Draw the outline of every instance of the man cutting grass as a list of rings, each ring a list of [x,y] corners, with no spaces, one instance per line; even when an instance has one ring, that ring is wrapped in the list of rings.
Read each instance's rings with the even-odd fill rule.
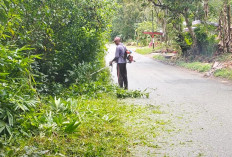
[[[110,62],[110,64],[111,66],[113,62],[116,62],[117,64],[117,70],[118,82],[120,87],[126,89],[128,89],[128,85],[127,72],[126,63],[127,65],[126,56],[127,55],[126,52],[127,50],[125,46],[121,43],[121,39],[118,37],[117,36],[114,40],[114,44],[115,43],[117,47],[116,48],[115,58]]]

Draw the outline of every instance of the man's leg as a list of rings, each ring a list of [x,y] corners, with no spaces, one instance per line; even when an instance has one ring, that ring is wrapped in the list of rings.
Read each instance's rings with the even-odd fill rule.
[[[122,84],[124,84],[124,88],[127,89],[128,89],[128,83],[127,74],[126,63],[121,63],[123,64],[119,64],[120,74],[122,78]]]
[[[128,82],[127,73],[126,62],[123,66],[123,76],[124,88],[127,89],[128,89]]]
[[[123,81],[122,70],[121,66],[122,68],[121,64],[118,63],[117,66],[117,73],[118,79],[118,83],[121,88],[123,88]]]

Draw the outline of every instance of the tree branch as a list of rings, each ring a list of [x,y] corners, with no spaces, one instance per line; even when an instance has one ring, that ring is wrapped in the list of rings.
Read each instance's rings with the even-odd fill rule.
[[[169,7],[168,6],[164,5],[160,2],[160,0],[158,0],[159,2],[159,4],[157,3],[152,0],[147,0],[150,2],[154,5],[154,6],[159,7],[162,9],[168,9]]]
[[[179,10],[176,10],[172,8],[167,5],[163,4],[162,3],[160,0],[158,0],[158,3],[157,3],[153,0],[147,0],[150,2],[155,6],[161,8],[163,10],[167,9],[172,12],[178,13],[182,13],[180,14],[184,13]]]

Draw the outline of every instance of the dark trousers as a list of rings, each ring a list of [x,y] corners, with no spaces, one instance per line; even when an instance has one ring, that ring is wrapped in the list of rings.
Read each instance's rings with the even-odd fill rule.
[[[123,88],[128,89],[128,85],[127,72],[126,63],[118,63],[117,66],[117,73],[119,86],[122,88],[125,87]]]

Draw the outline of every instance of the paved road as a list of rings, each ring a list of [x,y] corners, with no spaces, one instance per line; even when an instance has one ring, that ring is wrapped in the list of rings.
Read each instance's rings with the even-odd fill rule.
[[[128,64],[128,69],[129,89],[140,89],[142,90],[148,88],[157,90],[152,90],[151,96],[149,100],[145,100],[140,103],[147,103],[157,105],[161,105],[168,114],[170,115],[165,118],[171,118],[175,126],[178,131],[170,135],[163,133],[163,138],[158,139],[161,144],[160,150],[156,150],[157,156],[161,156],[165,155],[170,156],[208,156],[212,157],[216,156],[223,157],[228,157],[232,156],[232,85],[224,81],[217,80],[210,78],[205,78],[200,74],[193,72],[184,69],[163,64],[152,59],[135,53],[134,56],[136,63]],[[111,45],[109,49],[109,53],[106,58],[107,62],[114,57],[115,46]],[[114,66],[112,73],[114,79],[116,82],[116,67]],[[142,153],[136,156],[147,156]]]

